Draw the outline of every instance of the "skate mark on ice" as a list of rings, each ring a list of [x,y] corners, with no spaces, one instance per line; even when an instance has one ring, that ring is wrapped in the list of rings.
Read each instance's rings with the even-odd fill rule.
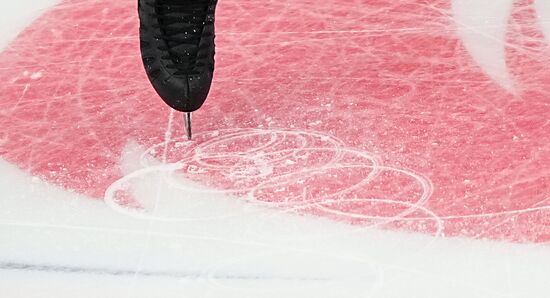
[[[242,211],[197,216],[185,213],[185,204],[200,204],[200,197],[216,194],[225,194],[284,212],[304,214],[325,215],[334,219],[374,227],[382,227],[395,224],[408,225],[416,224],[426,226],[424,231],[438,236],[442,234],[442,221],[426,206],[434,188],[429,179],[410,170],[383,165],[377,156],[368,152],[347,147],[341,140],[322,133],[305,131],[248,129],[229,129],[198,134],[194,142],[188,142],[181,138],[171,139],[143,150],[139,158],[140,168],[128,171],[124,177],[114,182],[105,192],[105,202],[113,209],[126,215],[143,219],[167,222],[174,221],[203,221],[224,219],[240,215]],[[161,177],[164,188],[176,190],[183,196],[193,196],[198,200],[169,200],[165,202],[156,195],[153,203],[148,196],[139,195],[135,183],[141,184],[148,176]],[[191,184],[184,181],[191,179],[199,183]]]

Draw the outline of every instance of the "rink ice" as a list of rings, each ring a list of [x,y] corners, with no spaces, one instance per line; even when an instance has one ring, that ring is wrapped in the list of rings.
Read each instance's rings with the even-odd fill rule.
[[[192,143],[184,140],[181,116],[171,111],[156,97],[144,74],[139,55],[135,1],[66,1],[39,12],[20,7],[21,17],[5,36],[20,31],[33,15],[41,15],[0,52],[0,151],[2,155],[0,192],[0,285],[14,297],[33,297],[53,287],[68,296],[77,293],[138,297],[187,295],[199,297],[404,297],[547,297],[550,287],[545,277],[550,276],[550,96],[550,1],[383,1],[304,1],[238,1],[220,1],[217,18],[217,69],[212,93],[204,107],[193,115],[196,135]],[[30,284],[17,296],[15,281]]]

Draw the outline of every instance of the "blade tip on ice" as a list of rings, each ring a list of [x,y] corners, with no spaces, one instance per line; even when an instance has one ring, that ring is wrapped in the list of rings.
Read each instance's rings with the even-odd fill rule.
[[[188,140],[191,140],[192,138],[192,114],[191,112],[187,112],[185,113],[184,114],[184,120],[185,132]]]

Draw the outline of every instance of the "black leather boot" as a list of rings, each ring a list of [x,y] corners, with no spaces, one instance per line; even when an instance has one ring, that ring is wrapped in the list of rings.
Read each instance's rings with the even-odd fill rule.
[[[190,117],[190,113],[200,108],[207,98],[213,78],[215,47],[215,28],[214,23],[217,0],[138,0],[140,26],[141,56],[149,79],[159,96],[173,109],[184,112]]]

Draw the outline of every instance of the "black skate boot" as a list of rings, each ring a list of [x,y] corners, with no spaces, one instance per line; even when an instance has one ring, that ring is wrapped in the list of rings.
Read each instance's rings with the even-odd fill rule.
[[[142,58],[148,77],[157,93],[169,106],[178,111],[185,112],[188,134],[190,138],[190,113],[200,108],[207,98],[213,78],[215,49],[214,38],[215,27],[214,23],[217,0],[138,0],[138,7],[140,22],[140,40]]]

